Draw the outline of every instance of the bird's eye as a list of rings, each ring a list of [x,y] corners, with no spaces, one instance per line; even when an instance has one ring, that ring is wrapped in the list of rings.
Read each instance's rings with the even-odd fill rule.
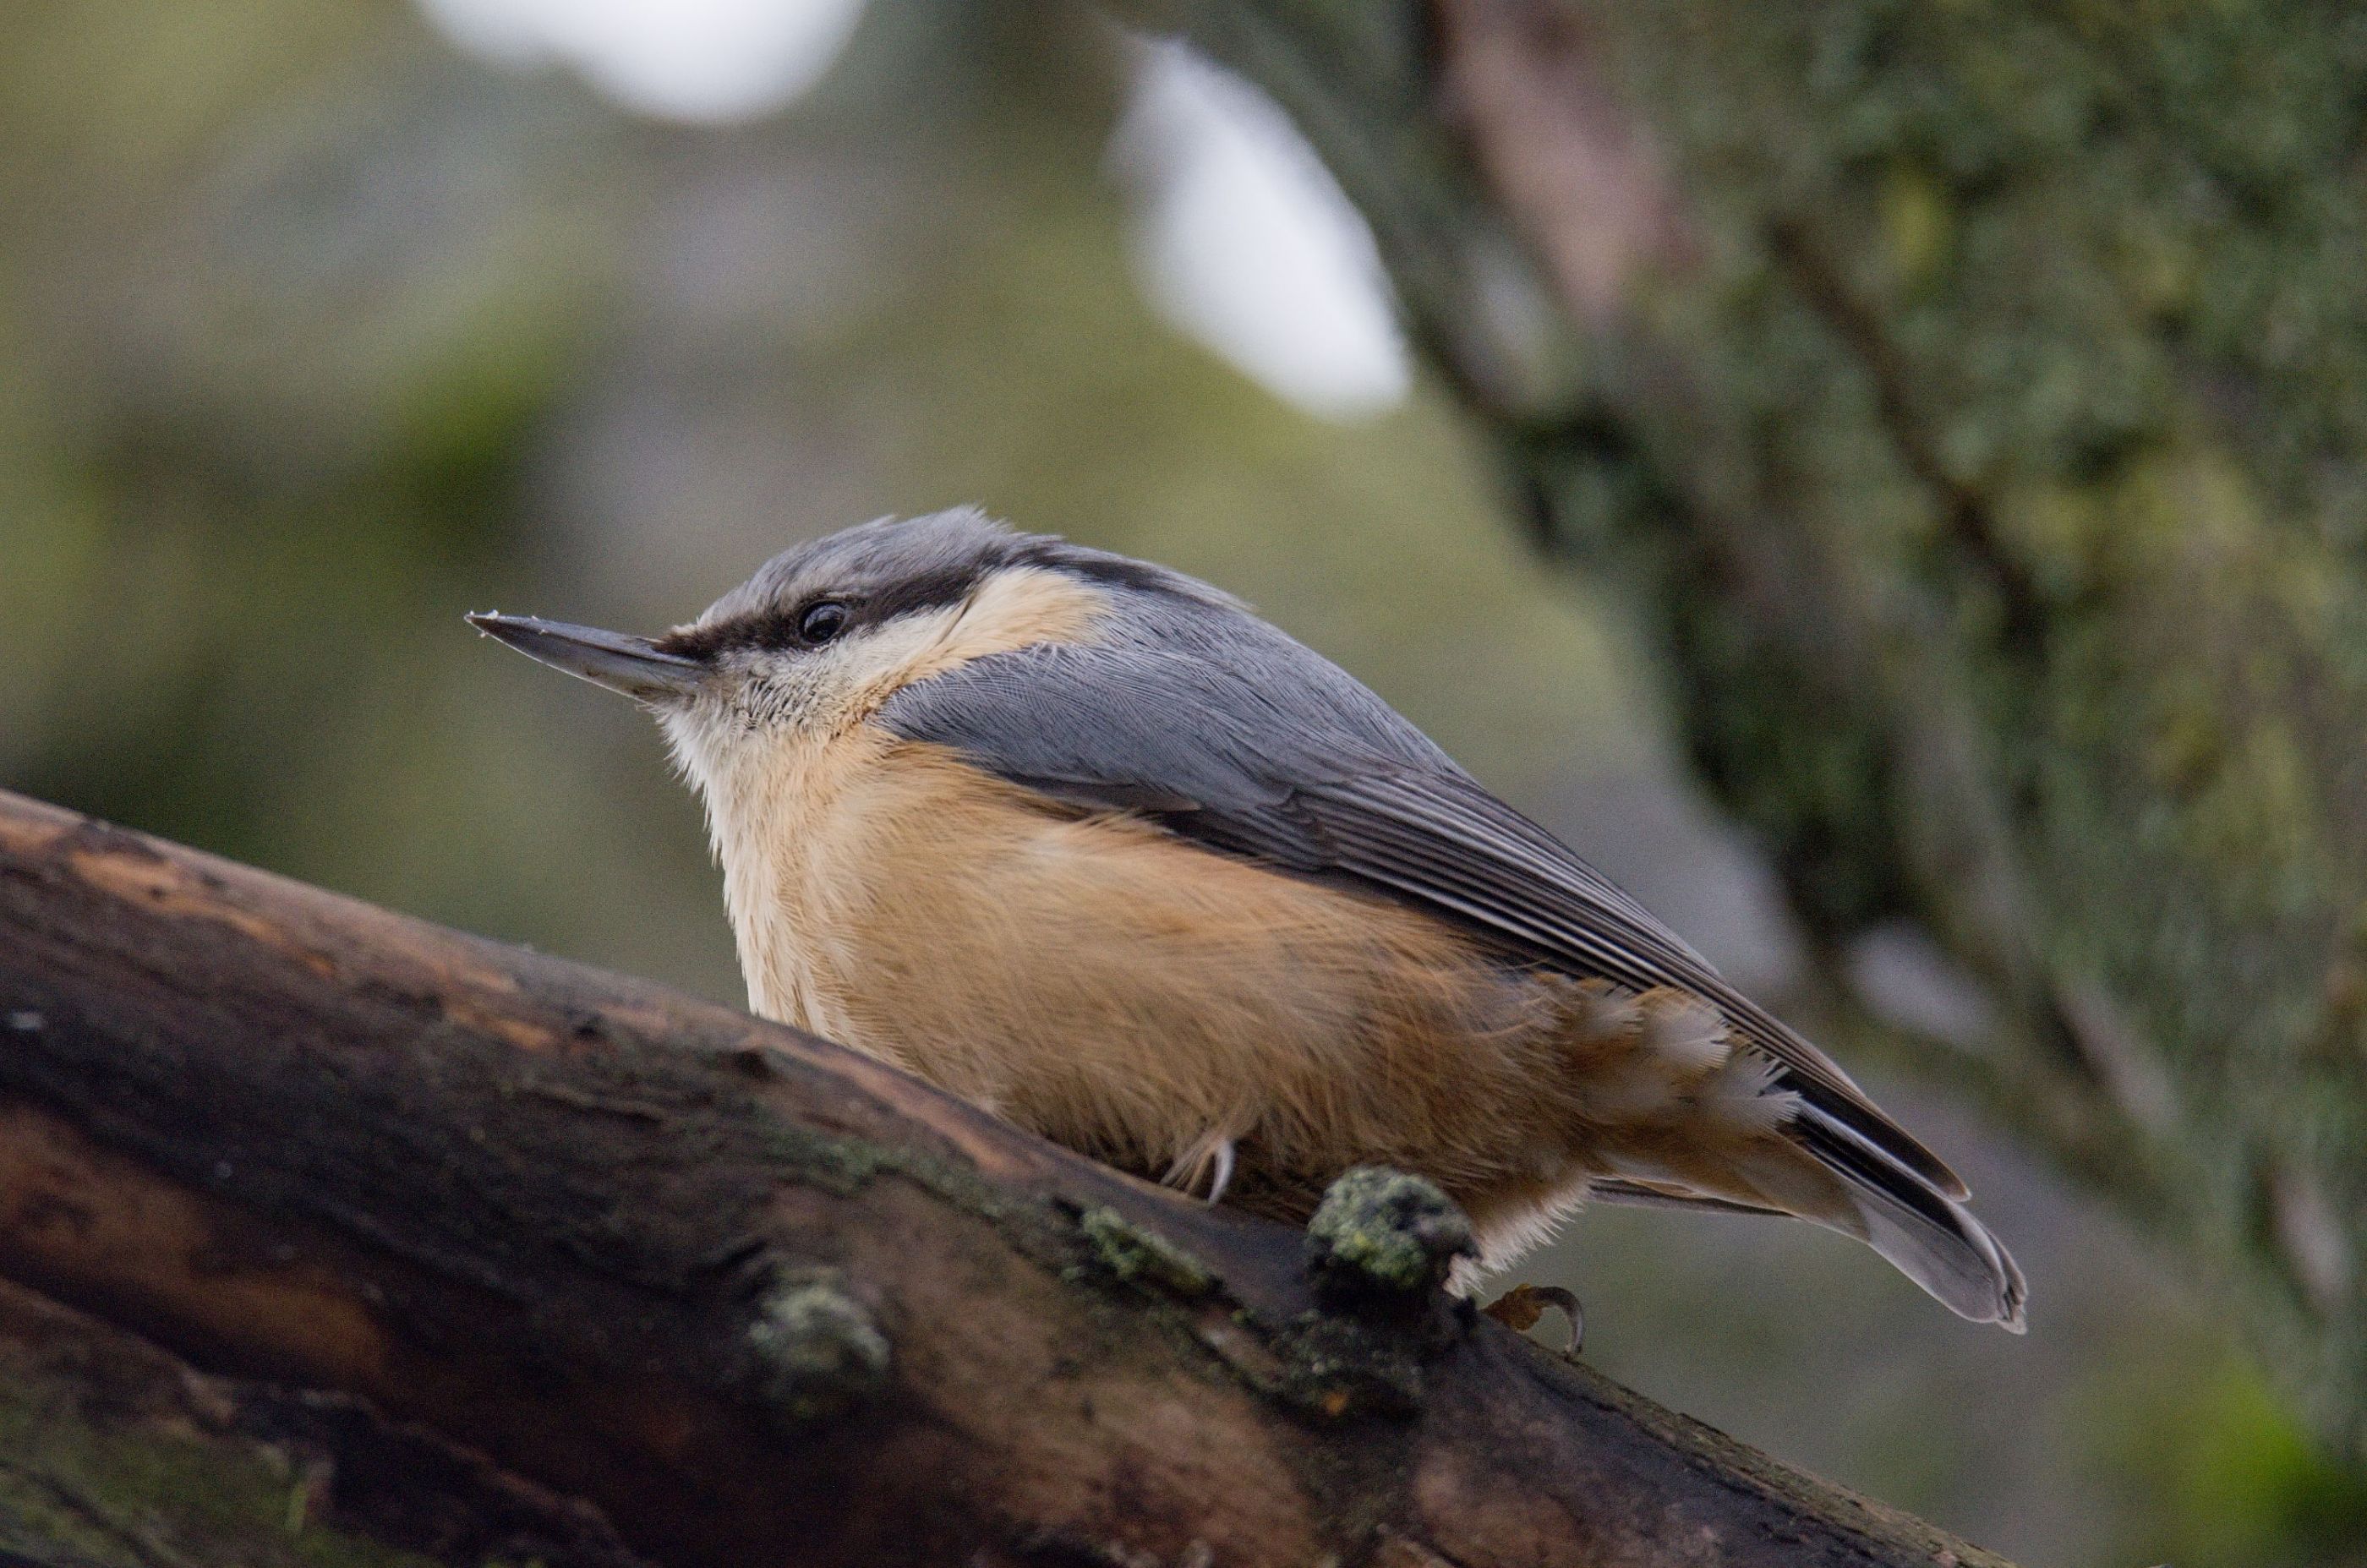
[[[850,616],[847,606],[838,602],[825,601],[810,605],[803,614],[798,623],[799,639],[810,646],[818,646],[832,640],[845,629]]]

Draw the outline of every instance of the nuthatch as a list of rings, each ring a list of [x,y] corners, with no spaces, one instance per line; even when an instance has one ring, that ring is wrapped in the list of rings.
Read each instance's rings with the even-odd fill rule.
[[[1692,948],[1543,829],[1501,802],[1364,685],[1212,587],[1161,567],[1003,527],[969,510],[855,527],[779,555],[689,625],[651,639],[521,617],[471,615],[477,626],[534,658],[648,705],[705,804],[753,1009],[884,1059],[1076,1150],[1274,1215],[1303,1220],[1328,1182],[1356,1164],[1391,1165],[1429,1177],[1467,1209],[1489,1268],[1524,1252],[1585,1198],[1795,1215],[1861,1238],[1960,1315],[2021,1330],[2025,1283],[2006,1251],[1965,1208],[1965,1186],[1815,1046],[1731,987]]]

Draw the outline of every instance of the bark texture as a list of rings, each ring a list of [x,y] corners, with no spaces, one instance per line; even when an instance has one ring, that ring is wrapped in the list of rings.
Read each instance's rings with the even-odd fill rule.
[[[1139,1183],[1018,1132],[867,1059],[725,1009],[419,923],[21,799],[0,795],[0,1562],[165,1568],[232,1563],[858,1564],[1820,1564],[1976,1568],[1998,1560],[1912,1520],[1789,1472],[1453,1304],[1433,1286],[1444,1228],[1391,1198],[1331,1214],[1322,1267],[1308,1265],[1308,1236]]]
[[[1990,990],[2001,1026],[1976,1055],[1930,1055],[2209,1280],[2329,1440],[2367,1459],[2367,302],[2354,274],[2367,239],[2367,28],[2351,10],[2303,4],[2142,9],[2087,4],[1635,6],[1580,0],[1124,0],[1129,20],[1184,30],[1287,106],[1373,223],[1410,326],[1471,408],[1550,547],[1604,568],[1659,650],[1684,743],[1718,795],[1772,850],[1799,913],[1830,953],[1868,924],[1906,914],[1924,922]]]

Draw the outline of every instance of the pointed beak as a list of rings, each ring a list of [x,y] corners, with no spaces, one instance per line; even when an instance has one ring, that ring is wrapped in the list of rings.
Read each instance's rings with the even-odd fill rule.
[[[531,617],[474,613],[465,617],[472,626],[544,664],[594,682],[643,703],[655,704],[689,695],[708,667],[704,661],[662,651],[648,638]]]

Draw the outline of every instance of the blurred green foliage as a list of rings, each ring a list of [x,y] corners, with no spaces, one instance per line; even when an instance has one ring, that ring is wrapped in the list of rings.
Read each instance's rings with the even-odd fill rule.
[[[2091,1438],[2101,1472],[2118,1478],[2114,1490],[2130,1501],[2141,1495],[2178,1498],[2180,1506],[2159,1511],[2143,1542],[2144,1556],[2177,1562],[2261,1561],[2279,1542],[2289,1557],[2355,1561],[2367,1530],[2367,1481],[2312,1450],[2296,1431],[2289,1413],[2268,1396],[2254,1371],[2235,1358],[2198,1348],[2197,1359],[2174,1377],[2139,1380],[2134,1387],[2096,1386],[2090,1391],[2100,1411],[2127,1405],[2126,1418],[2095,1424]]]

